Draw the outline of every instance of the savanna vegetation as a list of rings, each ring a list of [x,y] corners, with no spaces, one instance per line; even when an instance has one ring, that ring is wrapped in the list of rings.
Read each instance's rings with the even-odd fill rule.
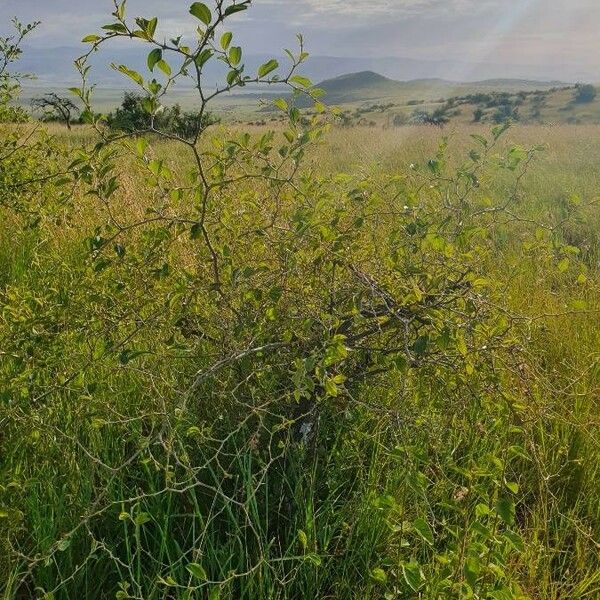
[[[308,57],[302,38],[285,65],[274,59],[250,74],[230,26],[250,1],[216,0],[191,4],[189,19],[198,27],[195,43],[156,38],[156,18],[131,18],[122,2],[102,30],[83,39],[90,51],[76,62],[83,83],[71,91],[84,125],[43,124],[14,104],[19,91],[18,59],[22,40],[35,26],[15,23],[15,35],[0,40],[0,589],[7,599],[219,599],[366,598],[593,599],[600,595],[599,297],[600,239],[599,185],[600,129],[593,126],[509,126],[505,119],[487,119],[514,97],[478,99],[486,115],[446,136],[424,123],[405,128],[344,127],[343,113],[329,108],[301,69]],[[145,41],[148,73],[113,66],[140,89],[109,117],[95,112],[88,56],[120,39]],[[251,83],[287,88],[271,105],[279,116],[271,129],[228,123],[209,111],[217,97]],[[198,90],[193,116],[165,107],[174,84],[189,79]],[[201,74],[208,61],[221,61],[227,72],[221,88],[208,87]],[[437,117],[461,105],[455,99]]]

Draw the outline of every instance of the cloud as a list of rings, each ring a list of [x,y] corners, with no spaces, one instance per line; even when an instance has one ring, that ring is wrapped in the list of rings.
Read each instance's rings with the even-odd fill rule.
[[[390,56],[426,59],[482,60],[486,58],[513,64],[564,64],[583,65],[600,70],[600,0],[408,0],[254,0],[252,9],[235,17],[232,26],[240,43],[251,53],[268,53],[293,44],[296,32],[304,33],[311,53],[334,56]],[[112,0],[0,0],[0,13],[7,16],[17,15],[27,21],[39,18],[44,22],[31,41],[37,47],[76,45],[83,35],[93,32],[109,20],[113,5]],[[192,0],[128,0],[129,15],[159,16],[161,25],[159,31],[165,34],[194,33],[188,10]],[[0,32],[6,29],[7,18],[0,21]]]
[[[343,0],[255,0],[254,7],[258,8],[268,6],[273,10],[282,11],[288,11],[294,14],[296,23],[312,23],[319,22],[324,25],[323,18],[327,19],[326,26],[347,27],[355,27],[368,22],[379,21],[388,21],[393,19],[414,17],[435,18],[446,15],[455,17],[465,13],[474,14],[487,10],[490,6],[499,6],[500,0]]]

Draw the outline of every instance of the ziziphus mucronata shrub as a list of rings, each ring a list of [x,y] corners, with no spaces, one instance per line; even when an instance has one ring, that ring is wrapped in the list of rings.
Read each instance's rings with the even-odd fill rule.
[[[3,442],[11,450],[2,495],[8,597],[228,598],[361,597],[524,597],[510,558],[523,549],[515,477],[529,460],[520,406],[527,384],[514,375],[522,366],[519,320],[507,310],[499,283],[485,276],[503,228],[497,224],[499,214],[522,226],[513,211],[520,201],[520,183],[535,152],[516,147],[495,158],[505,126],[496,128],[490,138],[475,136],[475,148],[459,169],[448,168],[445,145],[422,169],[390,177],[319,176],[303,167],[304,154],[324,135],[330,117],[309,80],[295,72],[307,57],[302,45],[285,72],[275,58],[246,75],[242,51],[224,24],[251,3],[217,1],[211,8],[197,1],[189,9],[199,32],[192,46],[180,38],[160,41],[157,19],[128,19],[121,3],[101,33],[85,37],[93,53],[115,38],[138,38],[148,43],[148,77],[121,64],[114,67],[141,87],[148,124],[134,135],[111,131],[92,109],[87,55],[76,61],[84,82],[75,90],[98,137],[91,147],[78,149],[69,166],[70,181],[94,215],[91,230],[73,232],[84,251],[59,260],[39,249],[39,281],[29,286],[7,285],[2,291]],[[273,103],[288,121],[285,129],[253,136],[210,123],[190,137],[162,130],[157,115],[174,82],[189,77],[197,85],[201,117],[214,97],[249,84],[285,85],[316,100],[316,117],[307,121],[288,96]],[[488,170],[510,174],[515,183],[497,204],[478,193]],[[202,70],[212,60],[222,61],[229,70],[222,88],[206,89]],[[465,448],[475,445],[483,458],[474,466]]]

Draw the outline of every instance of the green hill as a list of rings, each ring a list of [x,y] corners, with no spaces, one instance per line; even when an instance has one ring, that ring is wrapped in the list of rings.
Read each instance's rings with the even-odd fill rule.
[[[420,101],[431,102],[440,99],[478,93],[531,91],[536,90],[546,90],[563,85],[559,82],[544,82],[528,80],[506,79],[498,79],[469,83],[454,82],[442,79],[420,79],[405,81],[398,81],[390,79],[372,71],[363,71],[348,74],[322,81],[316,86],[325,91],[324,101],[328,104],[350,104],[376,101],[390,103],[405,104],[412,101],[416,103]],[[308,105],[302,101],[300,105]]]

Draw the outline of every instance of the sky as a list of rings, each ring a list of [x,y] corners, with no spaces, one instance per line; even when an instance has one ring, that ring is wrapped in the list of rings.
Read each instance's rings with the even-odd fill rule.
[[[547,69],[554,64],[567,65],[589,74],[600,82],[600,0],[254,0],[252,9],[238,16],[233,27],[248,53],[268,53],[293,44],[296,33],[303,32],[311,53],[326,56],[355,57],[391,57],[537,66]],[[38,19],[43,22],[30,43],[38,47],[73,46],[86,34],[97,31],[100,25],[109,22],[113,0],[0,0],[0,31],[4,30],[10,18],[15,15],[26,21]],[[190,32],[191,19],[187,13],[191,0],[128,0],[129,15],[158,16],[161,20],[160,31],[166,34]]]

